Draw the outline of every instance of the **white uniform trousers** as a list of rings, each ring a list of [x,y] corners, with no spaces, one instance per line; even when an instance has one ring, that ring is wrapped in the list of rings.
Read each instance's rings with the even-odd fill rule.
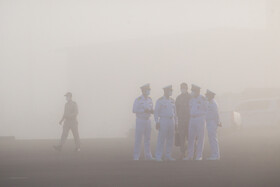
[[[144,147],[145,159],[151,159],[152,157],[150,145],[151,137],[151,123],[150,119],[141,119],[137,118],[136,121],[135,136],[134,155],[134,159],[139,159],[141,151],[141,146],[143,137],[144,135]]]
[[[172,158],[172,149],[174,142],[175,124],[175,122],[173,118],[162,118],[161,116],[159,123],[160,121],[160,129],[158,135],[157,145],[156,150],[156,159],[162,159],[163,151],[164,151],[164,147],[166,148],[165,151],[166,151],[165,156],[165,158]]]
[[[195,144],[196,143],[196,158],[201,158],[203,153],[204,143],[204,137],[205,125],[205,121],[204,117],[199,117],[195,118],[192,118],[190,119],[188,137],[188,158],[192,158],[192,160],[194,156]],[[197,144],[196,141],[196,139],[197,140]]]
[[[216,121],[214,120],[207,120],[206,123],[206,125],[208,133],[208,137],[211,150],[211,158],[220,158],[219,145],[217,135],[217,131],[218,125]]]

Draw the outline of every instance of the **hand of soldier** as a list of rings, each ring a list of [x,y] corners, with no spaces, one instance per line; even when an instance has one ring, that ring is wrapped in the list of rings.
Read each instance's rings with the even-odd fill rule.
[[[62,125],[63,123],[62,119],[59,123],[59,125]]]
[[[156,130],[159,130],[160,128],[160,123],[156,123]]]
[[[146,113],[150,113],[150,110],[149,109],[145,109],[144,112]]]
[[[145,109],[145,113],[153,114],[153,110],[151,109],[152,110],[148,109]]]
[[[222,127],[222,123],[220,121],[218,124],[218,127]]]

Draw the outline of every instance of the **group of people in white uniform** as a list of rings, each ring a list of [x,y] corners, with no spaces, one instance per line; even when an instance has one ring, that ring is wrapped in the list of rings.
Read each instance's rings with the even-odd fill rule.
[[[175,100],[171,98],[173,90],[171,85],[163,87],[164,95],[156,101],[155,107],[154,108],[152,99],[149,97],[151,89],[149,84],[146,84],[141,87],[142,95],[136,99],[133,105],[133,111],[136,115],[135,142],[133,160],[139,160],[140,158],[142,141],[144,136],[144,150],[145,160],[165,161],[173,161],[177,160],[172,157],[172,149],[174,145],[174,138],[180,149],[180,155],[179,160],[203,160],[203,155],[205,132],[205,127],[206,127],[211,150],[211,155],[206,160],[219,160],[220,156],[219,145],[217,135],[217,129],[221,124],[219,117],[218,107],[214,98],[216,94],[208,89],[204,97],[200,93],[201,88],[193,84],[191,88],[191,93],[188,93],[188,86],[185,82],[180,85],[181,93]],[[154,115],[155,124],[158,131],[158,136],[155,154],[154,158],[151,152],[151,135],[152,127],[150,117]]]

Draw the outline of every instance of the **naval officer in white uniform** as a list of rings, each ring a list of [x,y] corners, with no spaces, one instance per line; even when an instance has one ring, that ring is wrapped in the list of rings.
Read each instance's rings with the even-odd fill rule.
[[[211,156],[207,159],[210,160],[218,160],[220,159],[220,155],[219,146],[217,135],[217,130],[218,126],[222,126],[220,120],[218,106],[214,98],[215,97],[215,93],[209,90],[208,89],[205,95],[208,101],[208,105],[206,115],[206,125],[208,133],[208,137],[211,150]]]
[[[151,133],[151,122],[150,118],[153,113],[153,103],[151,98],[149,97],[150,93],[150,84],[146,84],[139,88],[141,88],[142,94],[140,97],[136,98],[133,107],[133,111],[136,115],[136,121],[135,136],[134,155],[133,159],[135,160],[139,160],[141,151],[141,145],[143,137],[144,135],[144,150],[145,160],[154,160],[153,156],[152,156],[150,147]]]
[[[164,148],[164,145],[166,149],[165,158],[166,161],[173,161],[176,159],[172,158],[172,148],[174,143],[174,139],[175,127],[178,123],[176,111],[175,100],[171,98],[172,94],[172,87],[171,85],[163,88],[164,92],[164,96],[158,99],[156,103],[154,114],[154,116],[156,124],[156,129],[159,130],[158,136],[158,140],[156,150],[156,161],[162,161],[162,157]]]
[[[193,160],[194,158],[195,143],[197,140],[196,147],[196,156],[195,160],[202,160],[202,156],[204,145],[204,141],[205,121],[205,117],[206,113],[207,105],[206,99],[201,95],[200,94],[200,87],[196,86],[197,85],[192,85],[192,98],[190,101],[190,120],[189,125],[188,146],[188,156],[183,160]]]

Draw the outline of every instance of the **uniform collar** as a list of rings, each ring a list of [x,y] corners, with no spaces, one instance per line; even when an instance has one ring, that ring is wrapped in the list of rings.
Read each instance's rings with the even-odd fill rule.
[[[200,97],[200,95],[196,97],[193,96],[194,99],[199,99]]]
[[[166,96],[163,96],[164,99],[168,101],[172,100],[172,98],[170,97],[167,98]]]
[[[209,100],[211,101],[208,100],[209,103],[214,103],[216,101],[213,99]]]
[[[145,97],[142,93],[141,98],[142,99],[144,99],[145,100],[149,98],[149,95],[146,99]]]

